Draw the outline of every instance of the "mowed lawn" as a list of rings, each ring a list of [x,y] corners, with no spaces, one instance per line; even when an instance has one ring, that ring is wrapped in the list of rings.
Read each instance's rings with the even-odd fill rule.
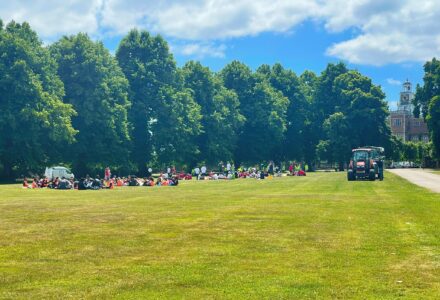
[[[345,173],[317,173],[301,178],[279,178],[261,181],[251,180],[183,182],[177,187],[128,187],[104,191],[23,190],[17,185],[0,185],[0,298],[90,298],[151,299],[166,298],[207,299],[288,299],[297,298],[418,299],[440,299],[440,194],[431,193],[387,172],[384,182],[347,182]]]

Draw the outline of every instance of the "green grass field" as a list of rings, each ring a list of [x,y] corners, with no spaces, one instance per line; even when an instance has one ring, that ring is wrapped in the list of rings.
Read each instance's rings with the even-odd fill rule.
[[[88,298],[155,299],[160,298],[263,299],[322,298],[393,299],[401,297],[407,299],[440,299],[440,194],[430,193],[388,173],[384,182],[347,182],[344,173],[317,173],[303,178],[281,178],[263,181],[241,180],[226,182],[182,182],[179,187],[121,188],[111,191],[79,191],[23,190],[17,185],[0,185],[0,298]]]

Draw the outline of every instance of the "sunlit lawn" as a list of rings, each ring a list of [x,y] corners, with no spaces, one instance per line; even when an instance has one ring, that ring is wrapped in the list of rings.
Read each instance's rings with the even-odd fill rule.
[[[417,299],[440,299],[440,194],[430,193],[388,173],[384,182],[347,182],[344,173],[318,173],[302,178],[287,178],[259,181],[249,179],[226,182],[183,182],[178,187],[122,188],[111,191],[79,191],[23,190],[17,185],[0,186],[0,298],[128,298],[132,299],[177,298],[195,299],[199,298],[260,299],[325,298],[394,299],[399,297]]]

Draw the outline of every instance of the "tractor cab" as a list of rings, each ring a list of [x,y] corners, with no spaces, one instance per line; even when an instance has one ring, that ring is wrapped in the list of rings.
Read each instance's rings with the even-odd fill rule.
[[[383,155],[384,149],[381,147],[366,146],[352,150],[352,157],[350,161],[347,176],[347,180],[352,181],[358,179],[367,179],[373,181],[377,179],[383,180]]]

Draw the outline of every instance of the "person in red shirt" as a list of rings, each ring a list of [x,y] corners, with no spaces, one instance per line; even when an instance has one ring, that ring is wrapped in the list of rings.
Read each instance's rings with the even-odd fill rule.
[[[38,183],[36,178],[34,178],[32,184],[32,189],[38,188]]]
[[[23,181],[23,188],[29,188],[29,186],[27,178],[25,177]]]

